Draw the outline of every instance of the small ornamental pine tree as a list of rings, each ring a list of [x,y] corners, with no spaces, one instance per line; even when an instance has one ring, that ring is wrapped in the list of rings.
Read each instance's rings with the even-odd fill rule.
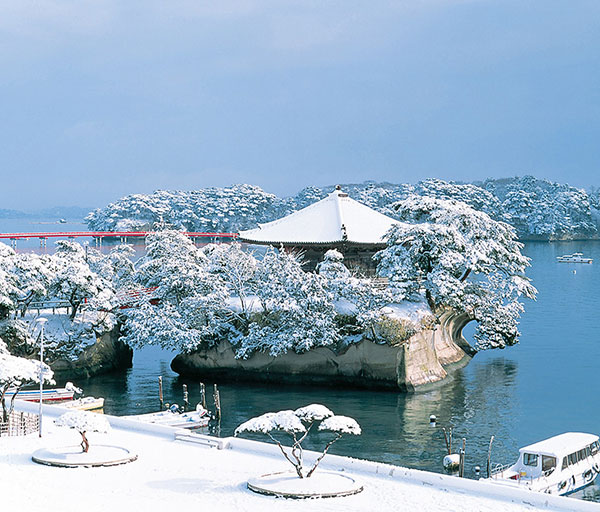
[[[280,449],[284,457],[294,468],[299,478],[308,478],[312,476],[321,461],[327,453],[330,447],[344,435],[361,435],[361,429],[357,422],[352,418],[334,415],[332,411],[320,404],[313,404],[294,410],[286,410],[275,412],[270,412],[251,419],[238,426],[235,431],[236,436],[244,432],[262,433],[268,436]],[[312,427],[319,421],[318,432],[331,432],[336,435],[325,445],[322,453],[308,471],[303,467],[303,450],[301,444],[306,438]],[[291,436],[293,444],[288,453],[283,445],[273,434],[277,432],[282,432]]]
[[[90,445],[86,435],[87,432],[94,432],[107,433],[110,429],[110,425],[108,421],[103,415],[84,411],[69,411],[58,418],[54,423],[58,426],[65,426],[77,430],[82,437],[81,447],[84,453],[88,453]]]

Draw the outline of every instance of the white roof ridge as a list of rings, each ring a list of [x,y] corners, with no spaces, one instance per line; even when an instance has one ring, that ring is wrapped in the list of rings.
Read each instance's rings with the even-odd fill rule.
[[[380,245],[384,244],[383,237],[390,227],[398,221],[379,212],[351,198],[337,187],[325,197],[311,204],[284,217],[262,224],[257,228],[240,232],[240,239],[252,242],[298,244],[320,244],[343,243],[347,242],[359,244]]]

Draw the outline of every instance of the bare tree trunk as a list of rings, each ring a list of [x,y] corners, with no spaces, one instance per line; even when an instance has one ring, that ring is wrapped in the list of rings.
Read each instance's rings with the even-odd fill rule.
[[[86,432],[84,431],[85,432],[80,432],[82,439],[81,445],[84,453],[88,453],[89,447],[89,443],[86,437]]]
[[[335,442],[341,438],[343,434],[339,433],[337,433],[336,437],[329,442],[326,446],[323,452],[320,457],[316,460],[314,465],[311,470],[310,470],[306,476],[306,478],[308,478],[313,474],[320,462],[324,457],[328,451],[328,450]]]
[[[266,433],[271,439],[274,443],[275,442],[280,449],[283,455],[288,462],[293,465],[299,478],[304,478],[304,475],[302,473],[302,466],[291,459],[290,458],[279,441],[273,437],[270,433]]]
[[[464,282],[470,274],[472,270],[471,268],[468,268],[460,279],[460,282]]]
[[[8,419],[8,413],[6,409],[5,396],[5,394],[8,388],[8,384],[7,384],[2,388],[0,396],[0,401],[2,408],[2,421],[7,423]]]

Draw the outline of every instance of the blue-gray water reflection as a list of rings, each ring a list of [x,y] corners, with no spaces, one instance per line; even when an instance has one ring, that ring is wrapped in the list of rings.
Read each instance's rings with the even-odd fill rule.
[[[524,251],[533,261],[528,273],[539,291],[537,302],[527,301],[520,327],[522,334],[521,341],[516,347],[479,353],[469,365],[453,374],[453,378],[432,391],[414,394],[323,388],[270,386],[219,382],[223,409],[220,435],[231,435],[236,426],[250,417],[269,411],[294,408],[314,402],[324,403],[338,413],[356,418],[363,428],[363,435],[357,438],[345,438],[333,447],[332,452],[440,472],[445,449],[441,427],[453,427],[456,449],[462,437],[467,439],[466,475],[472,477],[475,464],[485,468],[490,436],[495,435],[492,460],[495,464],[514,461],[519,447],[565,431],[600,432],[600,418],[596,400],[600,346],[597,333],[597,314],[600,304],[600,242],[571,242],[567,243],[528,243]],[[198,383],[179,378],[169,370],[170,354],[150,347],[135,353],[134,368],[124,373],[102,376],[81,383],[87,394],[106,396],[106,413],[127,414],[157,410],[157,376],[165,377],[165,400],[182,404],[181,385],[188,384],[192,403],[199,401]],[[556,263],[556,256],[579,251],[596,260],[592,265]],[[600,489],[593,487],[578,496],[596,500]],[[319,447],[319,438],[315,436],[309,439],[309,447]],[[429,414],[437,415],[437,428],[429,425]],[[472,326],[468,326],[466,336],[472,335]]]

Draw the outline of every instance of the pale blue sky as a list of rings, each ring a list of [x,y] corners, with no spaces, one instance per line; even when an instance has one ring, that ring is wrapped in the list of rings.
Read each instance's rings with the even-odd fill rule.
[[[467,181],[528,173],[577,186],[600,185],[600,3],[596,0],[419,0],[393,1],[313,0],[123,1],[101,0],[0,2],[0,208],[63,205],[101,206],[128,193],[253,183],[279,195],[290,195],[305,186],[372,179],[411,183],[429,177]]]

